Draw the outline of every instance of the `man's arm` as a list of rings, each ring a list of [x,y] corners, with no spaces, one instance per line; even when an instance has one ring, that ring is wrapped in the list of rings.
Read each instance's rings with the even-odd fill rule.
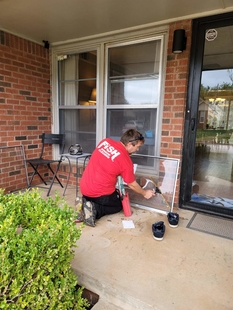
[[[135,181],[131,183],[129,183],[127,184],[129,188],[133,190],[135,192],[142,195],[144,198],[149,199],[154,196],[156,195],[154,191],[152,190],[145,190]]]

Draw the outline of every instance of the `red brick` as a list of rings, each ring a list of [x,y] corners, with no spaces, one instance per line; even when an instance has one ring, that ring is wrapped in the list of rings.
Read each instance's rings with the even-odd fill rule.
[[[15,36],[11,34],[6,34],[7,45],[0,45],[0,71],[1,81],[8,83],[12,83],[11,88],[3,86],[4,92],[1,92],[1,98],[6,101],[1,101],[0,112],[4,119],[0,123],[0,128],[1,132],[6,132],[6,135],[1,135],[0,141],[0,145],[6,145],[11,146],[20,144],[29,145],[33,141],[15,141],[15,136],[24,136],[28,137],[33,135],[39,144],[41,142],[39,137],[44,130],[51,133],[51,111],[49,111],[50,103],[48,102],[50,98],[50,86],[48,82],[50,79],[50,74],[49,51],[45,50],[43,46],[37,44]],[[18,178],[13,175],[9,177],[6,174],[6,184],[8,184],[8,190],[16,190],[18,186],[25,189],[25,178]],[[34,157],[39,155],[40,149],[32,150],[27,148],[26,155]],[[15,165],[14,169],[21,171],[22,175],[25,173],[21,169],[20,164],[16,161],[11,161]],[[38,113],[47,116],[47,120],[38,122]],[[26,128],[36,123],[39,130],[30,131]],[[19,91],[23,91],[32,92],[28,96],[20,94]],[[33,101],[26,100],[26,97],[32,97]],[[46,151],[51,155],[51,148]]]

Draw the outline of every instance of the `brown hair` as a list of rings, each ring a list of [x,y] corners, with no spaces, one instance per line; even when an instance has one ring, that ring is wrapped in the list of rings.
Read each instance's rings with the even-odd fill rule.
[[[144,138],[140,132],[134,129],[128,129],[122,136],[120,140],[124,145],[127,145],[127,143],[132,142],[132,143],[134,146],[139,142],[137,141],[141,141],[143,145],[144,141]]]

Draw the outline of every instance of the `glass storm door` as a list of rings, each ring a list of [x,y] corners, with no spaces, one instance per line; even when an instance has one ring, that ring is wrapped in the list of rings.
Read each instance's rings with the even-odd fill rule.
[[[228,26],[206,30],[205,36],[203,64],[201,78],[201,84],[199,98],[196,139],[195,148],[195,159],[193,179],[192,200],[233,209],[233,111],[233,26]]]
[[[184,142],[184,156],[181,177],[181,188],[180,203],[181,207],[187,206],[187,209],[194,209],[209,213],[222,215],[233,216],[233,14],[229,13],[212,17],[194,20],[193,37],[191,55],[189,85],[186,112]]]

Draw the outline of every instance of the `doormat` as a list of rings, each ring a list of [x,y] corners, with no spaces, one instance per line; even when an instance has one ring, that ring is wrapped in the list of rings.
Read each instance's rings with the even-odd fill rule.
[[[203,214],[195,213],[189,222],[186,227],[194,230],[203,232],[209,234],[232,240],[233,240],[233,221],[231,220],[218,218],[214,216],[205,215]]]

